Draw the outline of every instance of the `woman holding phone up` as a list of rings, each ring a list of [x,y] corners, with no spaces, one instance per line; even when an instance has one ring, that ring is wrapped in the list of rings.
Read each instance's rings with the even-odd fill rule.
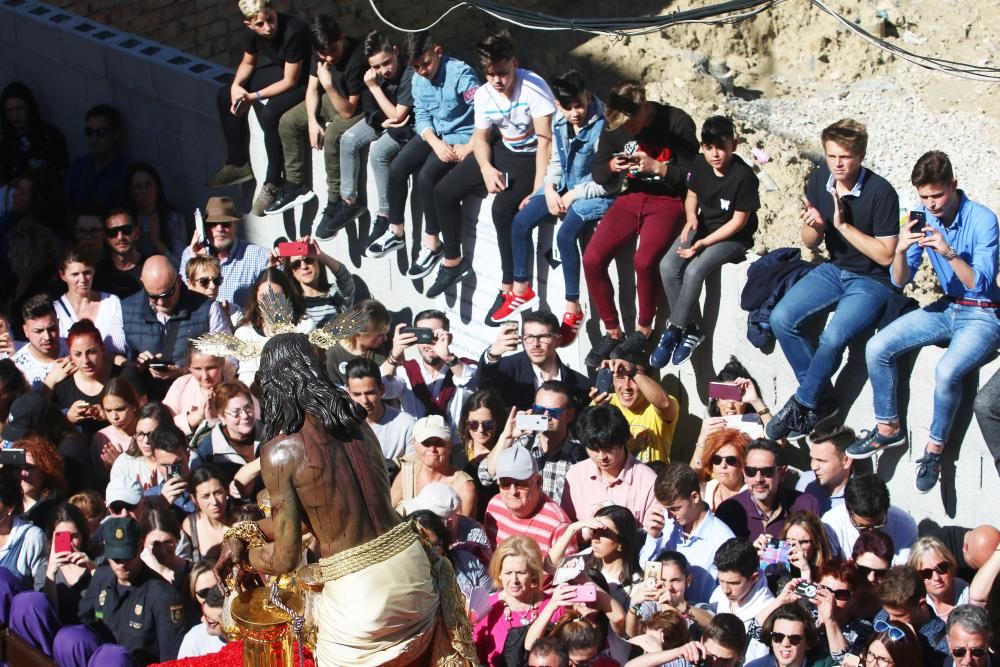
[[[284,257],[284,274],[300,288],[307,313],[314,323],[316,327],[320,327],[353,306],[355,297],[355,285],[353,275],[344,264],[322,251],[316,241],[307,235],[296,242],[305,244],[308,249],[308,254]],[[326,269],[333,273],[335,284],[331,285]]]

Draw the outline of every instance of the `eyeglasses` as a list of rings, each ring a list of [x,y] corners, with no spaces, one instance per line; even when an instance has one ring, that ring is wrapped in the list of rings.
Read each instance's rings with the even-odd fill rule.
[[[877,656],[867,651],[863,655],[864,663],[876,667],[891,667],[895,664],[891,658],[882,656]]]
[[[537,415],[544,415],[557,420],[561,418],[566,408],[554,408],[542,406],[535,404],[532,407],[532,412]]]
[[[293,271],[300,269],[301,266],[313,266],[316,262],[315,258],[310,258],[306,258],[296,259],[290,263],[290,266]]]
[[[150,293],[147,290],[146,295],[149,300],[153,302],[162,301],[168,299],[173,296],[176,291],[178,283],[176,278],[173,284],[170,289],[160,294],[155,295]]]
[[[540,342],[545,343],[549,343],[559,334],[549,333],[544,334],[526,334],[522,336],[522,341],[525,343],[536,343]]]
[[[886,632],[891,640],[896,641],[902,641],[905,637],[905,632],[900,628],[893,625],[882,619],[877,619],[873,625],[873,629],[878,633]]]
[[[836,600],[843,602],[849,601],[853,594],[851,590],[847,589],[833,589],[827,586],[820,585],[819,587],[830,592]]]
[[[470,420],[467,423],[470,431],[479,431],[481,429],[486,432],[491,432],[496,429],[496,424],[495,420],[486,420],[482,421]]]
[[[232,418],[238,418],[242,416],[253,417],[255,413],[254,407],[251,405],[247,405],[243,407],[225,411],[223,414]]]
[[[888,568],[881,568],[883,569],[869,567],[860,565],[856,565],[856,568],[859,574],[862,578],[867,579],[872,575],[874,575],[875,579],[880,580],[885,576],[888,571]]]
[[[753,478],[760,474],[766,478],[771,478],[775,477],[777,466],[766,466],[762,467],[744,466],[744,475],[749,478]]]
[[[232,228],[233,222],[231,221],[205,221],[205,225],[207,229],[211,229],[217,226],[220,226],[226,229]]]
[[[951,650],[953,657],[960,659],[964,658],[967,652],[976,658],[981,658],[985,656],[987,652],[987,648],[979,647],[968,648],[966,647],[956,647]]]
[[[739,463],[739,458],[736,456],[727,456],[713,455],[711,458],[711,463],[714,465],[720,465],[724,462],[728,465],[732,467],[737,467]]]
[[[136,440],[148,440],[152,433],[152,431],[146,432],[136,431],[134,436]]]
[[[781,644],[787,639],[792,646],[798,646],[804,638],[804,636],[799,634],[787,634],[775,632],[771,632],[771,639],[772,643]]]
[[[860,532],[865,532],[871,530],[880,530],[888,524],[884,516],[880,521],[870,524],[858,524],[853,514],[849,512],[849,519],[853,527]]]
[[[932,568],[923,568],[918,570],[924,580],[928,580],[932,578],[933,574],[937,573],[938,574],[943,575],[949,572],[950,568],[950,564],[946,561],[942,561]]]
[[[137,505],[128,503],[124,501],[114,501],[108,505],[109,511],[113,514],[120,514],[124,511],[134,511],[137,509]]]
[[[95,136],[101,138],[107,136],[110,132],[110,128],[97,128],[85,127],[83,131],[86,137],[90,138]]]
[[[195,280],[196,283],[203,289],[207,289],[210,284],[213,284],[217,287],[221,286],[224,277],[220,276],[208,277],[202,277]]]
[[[120,235],[131,236],[135,229],[135,224],[128,224],[107,228],[104,231],[107,238],[116,238]]]

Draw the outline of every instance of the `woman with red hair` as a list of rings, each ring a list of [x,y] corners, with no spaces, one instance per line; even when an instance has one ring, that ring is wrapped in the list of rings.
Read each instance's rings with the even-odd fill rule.
[[[701,495],[713,512],[724,501],[746,489],[743,470],[746,458],[746,450],[752,438],[741,430],[724,428],[709,433],[705,438],[700,461],[691,463],[696,470],[700,469],[703,486]]]
[[[48,526],[51,513],[63,500],[66,488],[63,460],[52,443],[40,435],[28,434],[11,446],[25,450],[25,465],[20,468],[20,483],[22,495],[22,518],[44,528]]]

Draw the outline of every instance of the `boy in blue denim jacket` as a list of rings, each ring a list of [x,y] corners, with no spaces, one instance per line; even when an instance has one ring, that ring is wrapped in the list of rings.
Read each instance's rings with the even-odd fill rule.
[[[591,168],[600,135],[605,126],[604,103],[587,90],[583,78],[573,69],[553,81],[551,86],[559,113],[553,125],[554,146],[543,186],[516,215],[513,221],[512,242],[514,269],[513,300],[506,301],[489,316],[494,323],[500,323],[537,303],[537,297],[531,285],[532,268],[531,264],[532,230],[551,215],[562,220],[555,237],[564,275],[566,307],[561,326],[562,346],[573,342],[583,321],[583,315],[580,305],[580,255],[577,238],[589,225],[599,220],[610,206],[614,195],[592,180]]]
[[[405,247],[404,220],[409,177],[419,170],[415,185],[424,215],[425,225],[420,249],[407,274],[411,279],[423,278],[433,270],[443,255],[434,200],[434,189],[440,179],[472,151],[473,115],[473,100],[480,83],[473,69],[465,63],[444,55],[442,46],[434,41],[429,32],[408,34],[405,52],[415,74],[412,80],[413,107],[416,137],[407,143],[390,165],[388,189],[390,227],[367,247],[366,255],[370,257],[379,257]]]

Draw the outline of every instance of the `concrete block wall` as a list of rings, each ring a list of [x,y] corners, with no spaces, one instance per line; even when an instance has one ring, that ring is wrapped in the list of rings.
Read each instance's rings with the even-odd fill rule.
[[[224,153],[213,102],[215,89],[226,80],[227,70],[180,51],[88,21],[33,0],[0,0],[0,60],[13,66],[0,72],[0,86],[16,79],[25,81],[38,95],[44,115],[67,133],[71,154],[78,155],[86,148],[81,131],[85,109],[99,102],[111,102],[125,111],[129,155],[159,165],[172,200],[187,213],[210,194],[202,185]],[[909,395],[902,398],[913,446],[909,451],[893,450],[876,461],[876,470],[888,481],[894,500],[917,518],[968,525],[995,521],[985,499],[995,497],[1000,485],[970,407],[975,392],[1000,366],[995,360],[969,380],[951,451],[958,454],[942,485],[924,497],[913,491],[914,460],[920,456],[930,421],[934,367],[942,352],[938,347],[921,350],[909,372]],[[417,284],[403,277],[414,237],[410,225],[407,252],[379,259],[362,258],[359,239],[367,236],[368,221],[350,226],[324,247],[350,266],[367,287],[392,309],[414,312],[430,307],[445,308],[451,314],[458,352],[476,358],[496,333],[482,322],[497,291],[499,267],[488,203],[469,207],[467,252],[474,243],[475,278],[465,281],[460,289],[431,301],[422,295],[429,283]],[[666,372],[663,385],[681,400],[683,417],[675,441],[675,455],[686,460],[705,411],[707,383],[732,354],[741,360],[761,386],[764,400],[774,409],[780,407],[796,383],[780,351],[759,351],[745,339],[746,314],[738,308],[749,260],[740,265],[725,267],[718,278],[709,282],[703,302],[706,322],[715,335],[698,350],[691,364]],[[313,160],[314,188],[320,197],[302,210],[278,218],[248,219],[244,231],[251,240],[268,246],[281,237],[294,237],[311,229],[326,197],[322,158],[318,153]],[[845,422],[858,429],[873,425],[870,389],[865,379],[863,341],[849,351],[835,384],[849,410]],[[562,271],[551,269],[544,258],[538,261],[539,292],[554,312],[562,313]],[[634,286],[626,263],[618,282],[624,314],[634,310]],[[585,334],[578,343],[559,352],[566,362],[579,370],[591,342]],[[259,131],[255,130],[252,157],[255,173],[262,174],[265,166]],[[554,225],[542,225],[538,230],[539,256],[551,247]],[[230,192],[248,209],[253,192],[250,187]],[[375,201],[373,179],[369,177],[369,202]],[[589,334],[598,335],[594,321],[588,322]]]

